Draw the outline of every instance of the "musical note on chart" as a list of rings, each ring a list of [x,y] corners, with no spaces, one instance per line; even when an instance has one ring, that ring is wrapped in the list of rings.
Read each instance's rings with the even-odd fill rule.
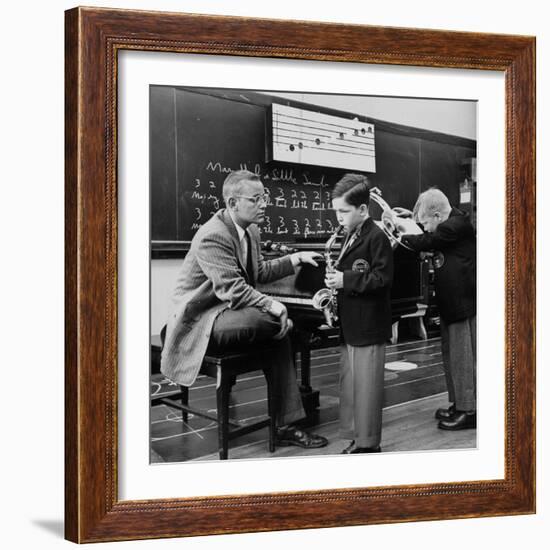
[[[333,168],[341,168],[371,172],[376,172],[374,124],[361,120],[357,117],[351,119],[346,116],[329,115],[312,110],[308,110],[275,103],[272,106],[272,128],[273,160],[308,165],[325,166]],[[323,181],[312,181],[306,173],[302,185],[323,187]]]

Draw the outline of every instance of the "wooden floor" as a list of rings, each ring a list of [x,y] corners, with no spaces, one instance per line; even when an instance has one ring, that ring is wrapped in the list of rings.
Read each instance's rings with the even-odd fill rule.
[[[386,350],[383,427],[381,447],[383,452],[392,452],[468,448],[476,448],[476,429],[453,432],[439,430],[433,415],[436,408],[448,405],[442,368],[440,338],[433,338],[425,341],[416,340],[389,346]],[[272,455],[267,448],[267,427],[230,442],[229,459],[258,458],[338,454],[348,443],[338,439],[338,372],[339,348],[330,348],[312,353],[311,385],[320,391],[320,421],[312,430],[328,438],[330,444],[323,449],[305,450],[295,447],[278,447]],[[209,420],[190,415],[187,423],[182,422],[181,413],[164,405],[151,407],[151,462],[179,462],[193,460],[218,460],[217,443],[217,425]],[[232,392],[231,411],[233,422],[245,424],[266,416],[265,381],[262,373],[252,373],[239,379]],[[201,377],[190,390],[190,402],[195,407],[215,413],[215,383],[211,378]],[[158,396],[174,392],[177,388],[161,375],[152,375],[152,395]],[[401,370],[397,362],[407,362],[411,370]]]

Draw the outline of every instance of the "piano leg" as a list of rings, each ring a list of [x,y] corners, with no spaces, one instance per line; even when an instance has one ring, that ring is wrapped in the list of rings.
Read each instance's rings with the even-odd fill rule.
[[[295,349],[295,354],[299,352],[301,361],[301,380],[300,389],[302,400],[306,415],[305,425],[310,426],[319,423],[319,405],[320,407],[319,390],[314,390],[311,386],[311,352],[307,343],[304,346],[304,342],[309,342],[310,334]]]
[[[311,353],[309,348],[303,348],[300,350],[301,366],[301,384],[300,389],[304,392],[310,392],[312,389],[310,384],[311,380]]]

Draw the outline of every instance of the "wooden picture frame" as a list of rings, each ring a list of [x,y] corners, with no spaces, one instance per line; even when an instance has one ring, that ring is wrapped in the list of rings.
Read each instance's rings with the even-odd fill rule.
[[[534,513],[535,501],[535,41],[533,37],[242,18],[88,8],[76,8],[66,12],[66,268],[66,388],[65,392],[66,482],[66,538],[76,542],[91,542],[337,526]],[[129,501],[119,501],[117,485],[117,307],[117,55],[120,50],[134,50],[246,56],[499,71],[505,74],[506,118],[505,382],[506,386],[505,436],[505,478],[466,482],[307,491],[285,493]]]

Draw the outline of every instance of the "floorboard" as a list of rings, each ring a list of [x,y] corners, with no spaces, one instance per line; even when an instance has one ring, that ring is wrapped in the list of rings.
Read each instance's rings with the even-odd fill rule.
[[[440,337],[423,341],[416,340],[388,346],[386,352],[382,452],[396,452],[472,448],[476,446],[476,430],[449,432],[439,430],[433,415],[436,408],[447,405],[444,374],[442,369]],[[229,454],[231,459],[240,459],[338,454],[348,443],[338,439],[338,376],[339,348],[329,348],[312,352],[311,367],[311,385],[320,391],[320,407],[319,424],[312,429],[329,439],[329,445],[323,449],[305,450],[295,447],[278,448],[272,455],[267,450],[267,428],[243,436],[231,442]],[[181,412],[164,405],[151,407],[151,462],[178,462],[192,460],[218,460],[216,423],[190,414],[187,424],[182,422]],[[265,379],[261,373],[250,373],[238,379],[231,396],[231,417],[234,422],[244,424],[265,417],[266,409]],[[190,390],[190,402],[195,407],[215,414],[215,382],[209,378],[201,376]],[[158,396],[176,392],[178,388],[158,373],[151,378],[151,395]],[[415,367],[409,370],[394,370],[396,361],[411,363]]]

